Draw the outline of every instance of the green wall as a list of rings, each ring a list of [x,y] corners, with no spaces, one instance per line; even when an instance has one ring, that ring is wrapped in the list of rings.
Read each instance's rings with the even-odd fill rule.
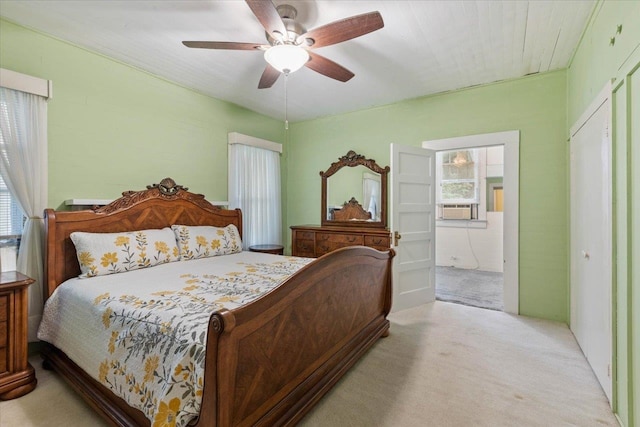
[[[116,61],[0,19],[0,67],[53,81],[53,96],[48,105],[49,180],[49,206],[58,209],[67,198],[117,198],[124,189],[139,190],[168,176],[198,193],[203,193],[211,200],[227,200],[227,133],[233,131],[284,143],[284,128],[281,122],[232,104],[200,94]]]
[[[614,361],[613,365],[614,391],[613,407],[623,425],[629,427],[640,426],[640,318],[640,257],[640,190],[640,175],[638,168],[640,157],[640,72],[640,1],[601,1],[597,5],[568,70],[568,129],[572,126],[609,80],[613,80],[613,191],[614,205],[613,301]]]
[[[289,179],[288,198],[297,202],[286,205],[289,225],[318,224],[320,220],[320,170],[326,170],[330,164],[351,150],[375,159],[382,167],[389,164],[391,143],[418,146],[426,140],[510,130],[520,130],[520,268],[520,314],[567,322],[568,318],[567,295],[567,180],[565,170],[567,162],[566,145],[566,75],[564,70],[475,88],[409,100],[386,106],[291,124],[288,169]]]
[[[637,47],[640,40],[640,1],[605,1],[601,0],[596,7],[589,23],[568,69],[568,127],[572,126],[595,97],[601,91],[608,80],[617,77],[618,72],[632,61],[630,55]],[[622,25],[622,32],[617,34],[617,25]],[[615,37],[615,43],[611,44],[611,37]]]

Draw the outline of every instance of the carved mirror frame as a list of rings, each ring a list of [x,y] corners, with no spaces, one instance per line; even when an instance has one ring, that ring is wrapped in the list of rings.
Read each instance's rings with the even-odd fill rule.
[[[320,171],[321,181],[321,226],[341,226],[356,227],[379,228],[385,229],[387,226],[387,177],[390,170],[390,166],[382,167],[373,159],[368,159],[352,150],[350,150],[346,155],[339,158],[337,162],[332,163],[330,167],[325,171]],[[327,218],[327,179],[344,167],[355,167],[358,166],[364,166],[376,173],[380,174],[381,187],[381,191],[380,221],[371,221],[331,220]],[[344,203],[344,208],[356,211],[365,211],[360,204],[363,201],[357,201],[353,198],[349,201]]]

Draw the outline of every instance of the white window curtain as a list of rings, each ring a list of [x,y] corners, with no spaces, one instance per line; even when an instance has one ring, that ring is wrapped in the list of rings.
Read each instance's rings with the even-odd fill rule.
[[[0,173],[10,192],[15,198],[26,217],[16,267],[18,271],[36,280],[29,288],[29,341],[37,341],[36,334],[43,308],[44,264],[44,222],[42,216],[47,204],[47,103],[44,97],[16,90],[0,87]]]
[[[371,214],[371,218],[375,221],[380,221],[380,214],[381,216],[380,205],[381,201],[380,198],[381,188],[380,175],[364,172],[363,175],[363,205],[367,211]]]
[[[251,245],[266,244],[282,244],[280,158],[280,152],[265,148],[235,143],[229,145],[229,202],[230,208],[241,208],[243,217],[243,249],[247,250]]]

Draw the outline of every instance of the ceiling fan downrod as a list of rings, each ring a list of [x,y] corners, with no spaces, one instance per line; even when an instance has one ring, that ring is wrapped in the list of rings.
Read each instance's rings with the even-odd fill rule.
[[[298,40],[302,34],[306,33],[306,29],[302,25],[295,21],[297,14],[296,8],[287,4],[283,4],[276,7],[278,13],[286,30],[286,34],[283,34],[279,31],[274,31],[273,35],[266,31],[265,30],[266,37],[270,45],[289,44],[298,46],[298,45],[302,44],[303,40]]]

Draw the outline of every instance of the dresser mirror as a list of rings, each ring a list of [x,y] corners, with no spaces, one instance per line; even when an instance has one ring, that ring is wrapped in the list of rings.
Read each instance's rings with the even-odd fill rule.
[[[382,168],[372,159],[367,159],[362,155],[349,151],[346,155],[341,157],[326,170],[319,172],[322,180],[321,219],[322,225],[386,228],[387,222],[387,175],[389,171],[389,166]]]

